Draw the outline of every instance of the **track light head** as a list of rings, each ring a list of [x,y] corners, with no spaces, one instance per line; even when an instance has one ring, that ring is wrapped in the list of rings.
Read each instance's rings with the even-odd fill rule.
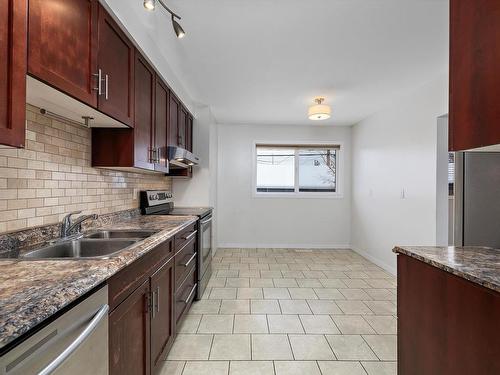
[[[181,39],[182,38],[186,35],[185,31],[177,21],[176,19],[180,20],[181,18],[180,16],[175,13],[165,4],[163,0],[158,0],[158,2],[161,7],[171,14],[172,25],[177,38]],[[154,11],[156,7],[157,1],[157,0],[143,0],[143,7],[149,11]]]
[[[144,0],[143,3],[144,8],[148,10],[149,11],[154,11],[156,6],[156,0]]]
[[[185,32],[181,26],[175,19],[174,15],[172,15],[172,23],[174,31],[177,37],[178,38],[180,39],[184,37],[186,33]]]

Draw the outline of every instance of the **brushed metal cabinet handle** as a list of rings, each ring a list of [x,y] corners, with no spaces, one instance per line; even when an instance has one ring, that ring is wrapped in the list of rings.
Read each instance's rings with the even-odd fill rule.
[[[198,253],[194,253],[186,263],[182,263],[181,265],[185,267],[188,267],[190,263],[194,260],[197,254]]]
[[[195,231],[191,233],[191,234],[186,237],[182,238],[185,240],[189,240],[196,235],[197,231],[195,229]]]
[[[96,73],[92,74],[96,77],[97,77],[98,84],[97,87],[94,87],[93,90],[96,90],[98,94],[98,96],[101,96],[102,94],[102,84],[101,86],[102,78],[102,70],[100,69],[98,69],[98,73]]]
[[[105,76],[105,98],[107,101],[109,97],[108,93],[109,95],[109,77],[107,73]]]
[[[152,293],[152,301],[151,305],[152,315],[153,320],[156,316],[156,312],[155,307],[156,303],[156,299],[155,295],[156,293],[154,290]]]
[[[160,286],[157,286],[156,295],[157,293],[156,301],[156,305],[157,313],[161,312],[160,311]]]
[[[90,322],[76,339],[62,352],[50,363],[43,369],[37,375],[49,375],[53,373],[75,350],[79,348],[83,343],[95,330],[99,324],[107,315],[109,310],[109,304],[103,304],[94,316]]]
[[[192,289],[188,296],[184,301],[185,304],[189,303],[189,301],[191,298],[196,289],[196,286],[198,285],[195,284]]]

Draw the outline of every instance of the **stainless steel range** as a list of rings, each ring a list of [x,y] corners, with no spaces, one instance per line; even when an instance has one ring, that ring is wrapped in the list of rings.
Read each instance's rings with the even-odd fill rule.
[[[198,235],[197,241],[198,283],[196,299],[201,299],[212,273],[211,263],[212,259],[212,208],[208,207],[175,207],[173,196],[171,191],[140,191],[140,207],[143,215],[164,215],[187,216],[199,216],[197,231]]]

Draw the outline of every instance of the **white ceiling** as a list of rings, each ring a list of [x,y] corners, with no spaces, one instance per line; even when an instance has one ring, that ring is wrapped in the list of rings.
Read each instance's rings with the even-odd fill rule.
[[[173,32],[167,15],[156,12],[154,26],[149,25],[157,36],[155,40],[165,52],[177,54],[171,67],[193,99],[209,106],[219,123],[238,124],[307,124],[307,108],[318,94],[325,96],[333,108],[333,117],[321,124],[351,125],[388,105],[394,98],[435,78],[446,71],[448,62],[448,0],[163,0],[182,16],[181,23],[188,35],[182,40],[172,40]],[[162,44],[177,44],[166,49]]]

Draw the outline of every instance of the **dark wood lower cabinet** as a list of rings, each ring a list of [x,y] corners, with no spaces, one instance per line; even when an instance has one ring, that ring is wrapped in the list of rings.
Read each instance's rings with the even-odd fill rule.
[[[182,321],[194,298],[196,281],[196,260],[190,261],[187,253],[181,249],[191,249],[196,240],[193,241],[194,225],[190,225],[171,240],[165,241],[120,271],[108,280],[109,302],[111,312],[109,316],[109,343],[110,375],[155,375],[159,373],[175,338],[177,324]],[[186,259],[187,266],[182,265],[183,282],[176,286],[176,254]]]
[[[131,375],[150,374],[150,362],[149,358],[150,348],[150,330],[149,295],[150,289],[149,280],[146,280],[126,299],[114,310],[109,314],[109,347],[110,375]]]
[[[174,261],[172,259],[163,266],[151,277],[152,308],[151,329],[151,368],[153,374],[157,373],[162,367],[162,363],[173,343],[174,337],[173,301],[174,287]]]
[[[405,255],[398,254],[398,375],[443,375],[500,374],[500,294],[490,289],[481,286]]]

